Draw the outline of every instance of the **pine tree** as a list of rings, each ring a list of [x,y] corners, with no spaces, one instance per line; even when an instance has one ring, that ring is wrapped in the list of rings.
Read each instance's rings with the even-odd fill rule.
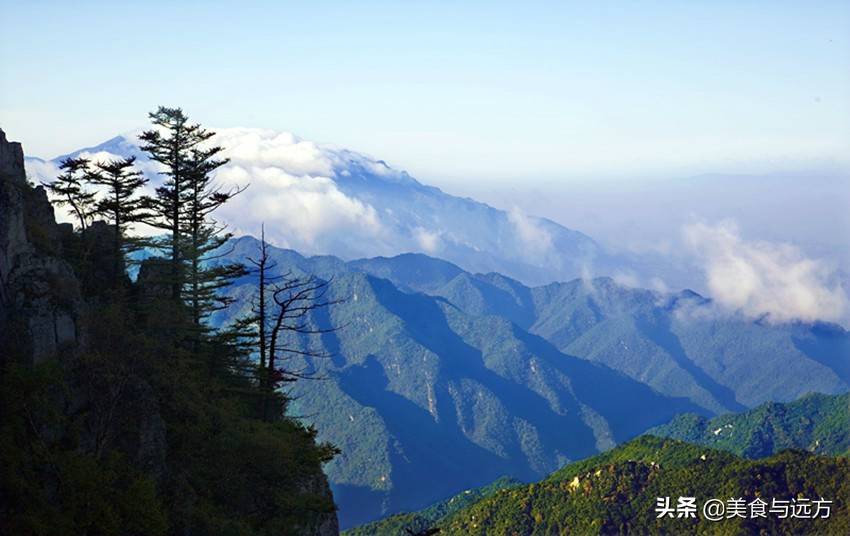
[[[59,168],[65,172],[58,176],[54,182],[41,184],[54,196],[54,203],[60,206],[66,206],[71,208],[79,223],[79,227],[83,232],[87,229],[95,209],[95,193],[85,189],[85,179],[88,172],[89,159],[82,158],[67,158],[60,163]]]
[[[216,221],[212,216],[215,211],[245,188],[237,188],[225,190],[215,183],[211,173],[229,161],[215,157],[223,150],[219,145],[213,147],[192,149],[185,171],[186,189],[181,208],[182,213],[181,228],[185,237],[184,257],[187,271],[184,291],[185,299],[190,308],[194,324],[200,328],[204,319],[215,311],[226,307],[232,300],[219,292],[235,278],[245,274],[244,265],[236,263],[223,263],[217,262],[227,254],[222,248],[233,235],[226,231],[226,226]]]
[[[156,195],[148,200],[146,205],[155,216],[149,222],[154,226],[169,231],[170,238],[163,248],[169,250],[171,267],[171,297],[176,301],[183,301],[190,307],[194,325],[202,331],[203,320],[213,312],[227,306],[230,301],[219,292],[234,278],[244,273],[242,265],[216,262],[223,256],[220,248],[232,237],[223,226],[211,217],[214,212],[242,190],[238,188],[225,191],[214,183],[212,173],[229,161],[216,156],[224,149],[204,144],[216,134],[188,121],[188,116],[179,108],[160,107],[149,116],[156,128],[143,133],[140,137],[143,143],[141,148],[166,169],[160,173],[167,177],[164,184],[156,189]]]
[[[171,233],[167,242],[161,248],[169,251],[171,270],[170,276],[171,298],[177,302],[181,299],[184,280],[183,235],[184,229],[182,219],[184,212],[181,207],[186,198],[189,181],[187,175],[193,156],[192,151],[200,144],[210,138],[213,134],[203,129],[197,124],[190,124],[187,117],[180,108],[160,107],[155,112],[151,112],[149,116],[155,128],[142,133],[139,138],[142,142],[139,148],[148,153],[150,159],[161,164],[165,169],[159,173],[166,177],[164,183],[156,189],[154,196],[146,200],[146,206],[154,214],[147,223]]]
[[[91,183],[106,187],[103,197],[97,204],[97,213],[107,219],[114,229],[114,256],[113,279],[116,284],[122,276],[126,258],[128,254],[141,248],[143,244],[141,240],[126,235],[128,226],[144,220],[146,216],[143,208],[145,201],[139,194],[140,190],[148,181],[140,171],[134,169],[135,157],[96,163],[95,168],[88,174],[87,179]]]

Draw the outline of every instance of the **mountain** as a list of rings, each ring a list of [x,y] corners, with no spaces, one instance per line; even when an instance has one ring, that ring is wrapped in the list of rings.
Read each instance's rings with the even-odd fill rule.
[[[647,386],[609,368],[562,353],[550,343],[497,315],[470,315],[444,298],[401,290],[388,280],[378,278],[331,257],[305,258],[294,252],[275,248],[270,251],[280,270],[316,274],[332,281],[327,298],[345,300],[314,320],[319,327],[342,326],[310,346],[333,354],[333,358],[288,362],[288,366],[314,368],[326,379],[295,383],[291,413],[303,416],[320,431],[320,439],[338,446],[343,452],[325,467],[338,504],[341,526],[347,527],[395,512],[420,508],[438,499],[489,482],[504,474],[526,480],[537,479],[569,461],[583,458],[628,439],[685,411],[700,411],[699,407],[684,400],[660,395]],[[221,324],[246,312],[254,281],[244,277],[230,290],[233,296],[242,299],[213,319]],[[257,242],[245,236],[232,244],[231,260],[254,254]]]
[[[296,383],[292,410],[317,427],[320,439],[338,445],[343,453],[327,466],[343,528],[391,513],[418,509],[439,499],[507,475],[527,481],[537,479],[568,462],[590,456],[640,434],[684,411],[707,416],[752,407],[769,400],[790,400],[812,391],[835,393],[847,390],[848,334],[839,327],[822,325],[773,325],[717,314],[710,301],[692,292],[668,294],[623,287],[606,278],[529,287],[500,274],[472,274],[451,263],[419,254],[346,261],[330,256],[305,257],[294,251],[270,248],[280,270],[314,274],[331,282],[330,297],[346,300],[315,320],[316,325],[342,327],[313,344],[335,357],[291,365],[315,367],[326,379]],[[238,302],[213,318],[222,325],[246,312],[254,281],[247,276],[228,291]],[[257,240],[244,236],[230,243],[228,259],[239,260],[256,255]]]
[[[694,534],[846,534],[850,529],[850,459],[823,457],[799,451],[789,451],[761,460],[747,460],[728,453],[669,439],[643,436],[608,452],[566,467],[541,482],[502,490],[437,522],[441,534],[462,535],[507,534],[542,535],[570,533],[597,534],[689,533]],[[751,519],[746,509],[743,518],[732,515],[716,522],[703,519],[701,507],[709,498],[727,502],[730,497],[743,499],[745,507],[758,497],[768,503],[768,513],[773,500],[831,500],[829,517],[817,519],[788,516],[783,520],[775,513]],[[679,497],[695,497],[698,508],[695,518],[666,517],[659,519],[656,510],[658,497],[669,497],[674,508]]]
[[[639,533],[647,530],[631,506],[624,504],[622,493],[602,495],[607,509],[602,517],[590,511],[598,508],[594,486],[615,486],[621,491],[634,490],[635,483],[628,480],[639,475],[637,464],[648,464],[660,497],[684,493],[694,496],[691,492],[671,492],[669,487],[687,484],[676,480],[696,469],[701,480],[713,472],[709,485],[716,488],[731,476],[736,484],[726,492],[738,496],[754,484],[767,487],[764,477],[745,477],[772,465],[771,474],[776,472],[775,462],[781,459],[789,471],[810,480],[812,475],[804,471],[814,458],[837,464],[839,472],[848,470],[847,462],[806,456],[803,451],[822,456],[850,455],[850,394],[834,395],[811,394],[789,404],[767,403],[751,411],[709,419],[691,414],[679,415],[669,423],[649,430],[646,435],[598,455],[564,466],[539,483],[530,485],[507,485],[501,480],[417,512],[392,516],[351,530],[349,534],[395,535],[407,527],[417,530],[438,526],[445,531],[468,529],[463,519],[476,521],[488,533],[518,533],[525,534],[558,532],[568,528],[579,531],[606,532],[599,527],[579,527],[569,519],[587,522],[593,518],[604,519],[609,532],[622,532],[624,526]],[[559,496],[565,486],[570,495],[580,489],[584,496],[573,504]],[[750,466],[741,459],[771,458]],[[684,533],[685,527],[671,527],[667,529]],[[735,467],[731,470],[720,470],[726,463]],[[698,482],[691,486],[692,491],[700,489]],[[791,484],[799,489],[800,481]]]
[[[771,323],[756,321],[718,311],[711,301],[693,292],[664,293],[621,286],[609,278],[553,283],[538,287],[527,287],[518,281],[496,273],[472,274],[443,267],[439,270],[424,267],[442,266],[441,261],[419,257],[419,266],[435,275],[418,284],[410,277],[412,257],[362,260],[349,264],[358,270],[390,279],[403,288],[442,297],[472,316],[498,315],[553,344],[561,352],[606,365],[654,388],[664,395],[687,398],[711,413],[738,411],[769,401],[790,401],[810,392],[838,393],[850,389],[850,334],[838,325],[819,323]]]
[[[837,455],[850,453],[850,394],[830,396],[819,394],[811,394],[793,402],[785,404],[770,402],[744,413],[723,415],[709,420],[700,415],[688,414],[679,416],[669,423],[652,429],[648,433],[658,436],[668,437],[713,448],[726,450],[748,458],[762,458],[787,449],[803,449],[819,454]]]
[[[250,188],[216,213],[238,234],[257,234],[262,222],[271,243],[311,254],[332,254],[347,259],[416,252],[438,256],[474,272],[498,271],[527,282],[540,283],[633,268],[632,261],[609,254],[588,236],[548,220],[513,211],[502,211],[468,198],[455,197],[433,187],[422,184],[405,172],[391,168],[387,163],[343,148],[306,141],[289,134],[260,129],[235,128],[218,130],[215,142],[226,148],[223,154],[232,161],[217,173],[218,180],[225,186],[251,184]],[[33,181],[50,181],[55,178],[59,161],[69,156],[86,156],[96,160],[133,156],[155,186],[160,180],[156,167],[138,148],[137,131],[49,160],[27,158],[27,171]]]

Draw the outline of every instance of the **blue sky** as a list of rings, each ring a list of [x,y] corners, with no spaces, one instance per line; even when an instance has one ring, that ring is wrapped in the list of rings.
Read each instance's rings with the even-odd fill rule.
[[[57,2],[0,0],[0,125],[31,154],[50,157],[143,125],[148,111],[160,104],[183,106],[195,119],[214,126],[258,126],[291,131],[309,139],[342,145],[380,157],[430,182],[472,181],[556,180],[593,176],[678,176],[711,172],[756,172],[847,163],[850,143],[850,2],[715,1],[667,2],[468,2],[461,6],[435,2],[180,2]]]

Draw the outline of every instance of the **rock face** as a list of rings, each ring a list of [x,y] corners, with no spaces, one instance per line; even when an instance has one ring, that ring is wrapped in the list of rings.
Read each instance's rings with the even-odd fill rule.
[[[299,528],[298,534],[306,535],[325,536],[334,536],[340,533],[338,517],[335,511],[318,517],[313,525]],[[326,475],[323,473],[319,473],[303,486],[305,492],[328,496],[333,496]]]
[[[25,176],[24,165],[24,161],[22,148],[20,143],[14,142],[8,142],[4,132],[0,128],[0,176]]]
[[[8,301],[5,283],[9,280],[15,258],[26,249],[27,243],[23,215],[23,201],[19,184],[26,181],[23,166],[23,153],[19,143],[10,143],[6,140],[5,133],[0,129],[0,304],[0,312],[5,311],[5,305]]]
[[[61,249],[62,228],[55,222],[53,210],[43,187],[32,188],[26,183],[21,144],[7,141],[4,131],[0,130],[0,340],[0,348],[7,349],[1,354],[6,358],[17,358],[37,362],[56,355],[60,350],[77,347],[83,338],[79,323],[82,306],[79,284],[70,266],[57,256]]]

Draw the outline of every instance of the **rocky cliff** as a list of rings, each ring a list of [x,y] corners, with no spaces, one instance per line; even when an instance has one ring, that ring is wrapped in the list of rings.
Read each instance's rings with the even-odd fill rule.
[[[5,133],[0,129],[0,336],[4,359],[17,358],[39,362],[56,354],[60,348],[75,348],[83,338],[80,322],[83,304],[79,284],[69,264],[60,258],[63,228],[55,222],[53,209],[42,186],[32,187],[26,182],[21,144],[7,141]]]

